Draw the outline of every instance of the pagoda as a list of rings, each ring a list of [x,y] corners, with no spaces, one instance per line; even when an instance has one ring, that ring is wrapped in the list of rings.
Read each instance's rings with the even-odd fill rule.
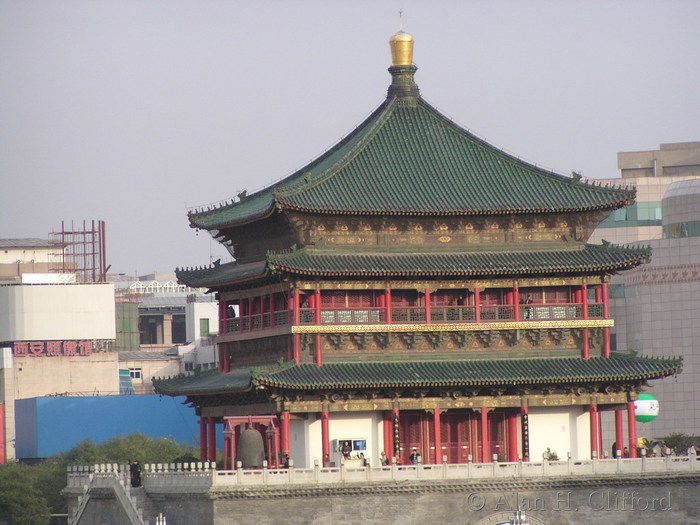
[[[201,459],[215,459],[217,434],[223,438],[225,466],[234,466],[241,429],[254,428],[262,433],[269,465],[278,465],[287,454],[298,466],[385,462],[461,463],[539,459],[546,449],[576,459],[603,457],[601,411],[614,411],[616,448],[636,455],[634,401],[648,381],[680,372],[681,360],[649,358],[611,351],[607,285],[610,276],[647,262],[650,249],[587,244],[591,231],[612,212],[634,202],[635,190],[594,184],[546,170],[509,155],[459,126],[425,102],[414,80],[413,37],[401,31],[391,38],[391,81],[385,101],[360,125],[328,151],[288,177],[260,191],[213,208],[189,212],[190,227],[206,230],[227,248],[236,262],[176,271],[181,283],[215,292],[219,302],[218,369],[153,381],[159,394],[185,396],[200,416]]]

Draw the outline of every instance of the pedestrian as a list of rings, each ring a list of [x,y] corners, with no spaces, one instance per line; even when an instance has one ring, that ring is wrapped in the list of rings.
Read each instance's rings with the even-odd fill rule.
[[[131,463],[129,468],[130,470],[130,479],[132,487],[141,487],[141,468],[138,460],[136,460]]]

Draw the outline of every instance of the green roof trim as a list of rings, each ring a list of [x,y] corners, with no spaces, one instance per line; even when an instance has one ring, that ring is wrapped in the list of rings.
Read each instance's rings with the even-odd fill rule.
[[[245,264],[231,263],[206,267],[182,269],[177,268],[175,272],[179,283],[184,284],[193,288],[210,288],[218,285],[223,286],[234,283],[238,283],[261,278],[267,274],[267,261],[259,261]]]
[[[578,245],[574,247],[555,250],[444,252],[437,249],[429,253],[403,252],[361,252],[341,253],[330,250],[307,248],[268,255],[269,264],[276,269],[292,273],[321,276],[394,276],[399,277],[422,276],[449,276],[472,277],[544,274],[552,275],[577,273],[602,272],[610,273],[635,267],[650,259],[650,249],[605,245]]]
[[[244,264],[233,263],[196,269],[176,270],[178,281],[189,286],[216,288],[265,277],[269,271],[321,277],[438,277],[453,276],[463,278],[480,278],[488,276],[546,275],[564,275],[590,273],[613,273],[635,267],[648,261],[652,255],[649,248],[608,245],[578,245],[558,249],[517,251],[512,248],[499,251],[447,251],[434,248],[428,253],[400,250],[346,252],[308,247],[296,250],[268,253],[267,260]]]
[[[188,375],[182,374],[175,377],[163,378],[153,378],[152,381],[156,391],[161,394],[175,396],[182,395],[183,392],[194,395],[214,394],[224,392],[244,392],[252,389],[252,375],[250,370],[242,369],[234,370],[228,373],[222,373],[215,369]]]
[[[664,377],[680,373],[683,358],[651,358],[614,354],[609,358],[596,357],[586,360],[579,358],[546,358],[486,360],[334,363],[321,365],[304,364],[268,371],[237,371],[229,373],[214,372],[153,381],[157,392],[168,395],[193,395],[244,392],[258,385],[293,390],[321,390],[345,388],[382,388],[522,385],[584,383],[619,381],[639,381]]]
[[[189,214],[191,226],[210,230],[234,227],[264,218],[278,209],[298,210],[311,213],[369,215],[478,215],[544,213],[618,209],[634,201],[635,189],[602,186],[552,172],[523,161],[502,151],[459,126],[420,98],[413,104],[403,104],[401,98],[390,95],[385,102],[354,130],[331,149],[285,179],[250,196],[211,209],[194,211]]]

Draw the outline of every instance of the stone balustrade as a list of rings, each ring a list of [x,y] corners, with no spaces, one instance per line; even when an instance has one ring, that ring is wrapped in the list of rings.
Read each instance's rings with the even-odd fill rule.
[[[158,464],[145,464],[142,468],[142,483],[147,492],[206,491],[210,489],[224,489],[238,486],[298,484],[329,484],[351,482],[369,483],[374,482],[462,479],[513,478],[538,478],[568,476],[661,474],[668,473],[700,472],[700,458],[667,456],[663,458],[605,459],[525,462],[493,463],[394,465],[382,467],[341,467],[324,468],[254,469],[242,469],[217,471],[213,462]],[[68,487],[99,486],[109,478],[113,484],[115,477],[124,485],[128,484],[129,474],[128,465],[105,464],[101,465],[70,467],[68,471]]]

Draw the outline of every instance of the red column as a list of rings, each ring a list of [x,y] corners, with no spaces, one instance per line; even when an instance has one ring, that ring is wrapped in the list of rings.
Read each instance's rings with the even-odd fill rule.
[[[293,292],[293,313],[294,325],[300,325],[300,291],[296,288]]]
[[[615,453],[616,455],[618,450],[622,453],[624,449],[623,421],[623,415],[622,410],[615,410],[615,437],[616,435],[615,444]]]
[[[582,328],[582,359],[589,359],[590,355],[589,338],[589,332],[588,328]]]
[[[384,299],[386,311],[386,324],[392,324],[392,316],[391,293],[391,289],[386,288],[384,295]]]
[[[629,450],[630,458],[637,458],[637,447],[636,424],[634,402],[630,401],[627,405],[628,426],[628,430]]]
[[[330,454],[329,424],[329,412],[323,411],[321,414],[321,421],[322,443],[322,466],[327,467],[329,462]]]
[[[280,417],[281,435],[281,448],[283,453],[289,454],[290,444],[290,416],[289,412],[282,412],[279,417]]]
[[[440,417],[440,408],[435,408],[433,416],[434,437],[435,453],[435,464],[441,464],[441,452],[442,448],[441,446],[442,442],[441,438]]]
[[[476,323],[480,323],[481,319],[480,313],[480,290],[478,287],[474,289],[474,295],[475,317],[475,321]]]
[[[507,433],[508,437],[507,462],[513,462],[517,461],[518,455],[517,421],[517,411],[514,409],[507,414]]]
[[[482,463],[487,463],[491,461],[490,456],[490,445],[488,439],[488,407],[481,407],[481,433],[482,453],[482,457],[481,459]]]
[[[591,455],[592,459],[600,457],[600,449],[598,441],[599,434],[598,429],[598,422],[597,405],[591,403],[589,406],[590,432],[590,445]]]
[[[207,431],[208,435],[208,457],[209,461],[216,461],[216,433],[215,418],[209,416],[208,421],[208,427]]]
[[[606,320],[609,316],[609,306],[608,287],[607,283],[604,283],[600,286],[602,286],[602,292],[603,312],[603,316]]]
[[[514,317],[515,321],[520,321],[520,308],[519,306],[520,302],[520,298],[519,289],[516,285],[513,290]]]
[[[321,324],[321,290],[317,288],[314,291],[314,297],[315,317],[315,324]]]
[[[393,426],[393,420],[392,422],[391,412],[384,412],[383,423],[383,432],[384,452],[387,457],[390,460],[393,455],[393,434],[392,430]]]
[[[430,290],[426,288],[424,292],[425,294],[425,308],[426,320],[426,324],[430,324],[431,322],[431,294]]]
[[[581,300],[583,307],[583,319],[589,319],[588,304],[588,298],[587,287],[584,283],[581,287]]]
[[[227,305],[226,301],[220,300],[218,305],[219,323],[219,334],[223,334],[227,333],[227,325],[226,321],[227,317]]]
[[[222,344],[218,344],[217,347],[218,360],[218,364],[217,368],[219,372],[223,372],[224,370],[224,359],[225,361],[223,346]]]
[[[200,461],[206,461],[208,457],[207,448],[207,433],[206,418],[200,417],[199,423],[200,425]]]

